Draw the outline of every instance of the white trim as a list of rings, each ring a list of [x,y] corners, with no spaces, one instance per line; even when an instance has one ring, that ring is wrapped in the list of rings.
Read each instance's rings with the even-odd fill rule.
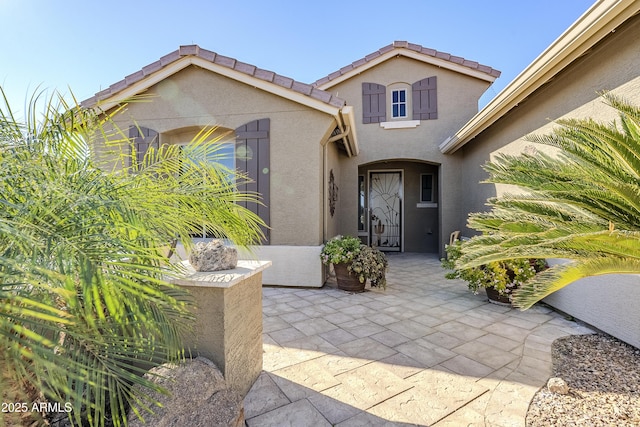
[[[347,137],[347,142],[349,145],[351,153],[351,156],[357,156],[359,153],[359,148],[358,139],[356,133],[356,127],[355,112],[353,106],[346,105],[340,109],[340,115],[345,125],[348,126],[351,131]]]
[[[324,269],[320,257],[323,246],[263,245],[252,246],[247,250],[238,247],[239,266],[243,259],[249,262],[263,261],[271,261],[271,266],[263,271],[262,281],[263,285],[269,285],[318,288],[323,286],[325,281]],[[172,260],[176,262],[189,258],[182,242],[178,242]],[[201,241],[207,241],[211,239],[194,239],[194,243]]]
[[[251,260],[255,259],[272,261],[271,267],[263,271],[263,285],[318,288],[323,286],[325,281],[325,270],[321,262],[320,255],[323,246],[266,245],[251,247],[249,252],[239,249],[239,259],[246,259]]]
[[[492,83],[496,80],[496,77],[481,71],[475,70],[449,61],[404,48],[397,47],[365,63],[354,68],[348,72],[342,75],[317,86],[317,89],[326,90],[386,61],[397,56],[402,56],[413,59],[442,68],[457,72],[472,77]]]
[[[440,151],[446,154],[453,153],[490,126],[578,58],[587,52],[592,46],[605,37],[619,25],[637,13],[640,9],[640,2],[633,0],[599,0],[571,26],[476,115],[472,119],[453,135],[449,137],[439,145]]]
[[[416,204],[416,208],[438,208],[438,203],[430,202],[420,202]]]
[[[390,121],[380,122],[380,127],[386,130],[393,129],[397,129],[414,128],[420,125],[420,120],[400,120],[396,121]]]

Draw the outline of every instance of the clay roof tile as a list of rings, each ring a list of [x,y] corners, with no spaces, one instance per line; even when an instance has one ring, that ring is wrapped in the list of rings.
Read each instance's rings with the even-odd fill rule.
[[[315,86],[323,85],[345,74],[355,70],[373,60],[387,53],[396,49],[406,49],[420,53],[429,56],[434,57],[483,72],[493,77],[498,77],[501,72],[487,66],[480,66],[476,61],[469,61],[461,57],[451,55],[451,54],[424,47],[418,44],[410,43],[406,41],[395,41],[391,44],[386,46],[362,58],[355,61],[349,65],[342,68],[312,83]]]

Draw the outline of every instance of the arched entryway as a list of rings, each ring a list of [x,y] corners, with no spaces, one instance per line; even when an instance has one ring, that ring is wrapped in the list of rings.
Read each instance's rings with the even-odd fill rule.
[[[363,242],[388,252],[408,252],[439,253],[440,224],[439,205],[439,165],[420,161],[398,159],[369,163],[358,167],[359,190],[358,213],[358,233]]]

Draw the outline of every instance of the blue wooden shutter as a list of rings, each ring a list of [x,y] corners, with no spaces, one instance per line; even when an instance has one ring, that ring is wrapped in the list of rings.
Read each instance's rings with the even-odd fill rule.
[[[426,120],[437,119],[437,76],[427,78],[423,79],[413,84],[412,88],[413,120]]]
[[[255,213],[269,226],[270,220],[270,118],[250,122],[236,129],[236,168],[247,175],[251,181],[237,187],[240,192],[260,193],[262,204],[239,202],[245,207]],[[269,244],[270,240],[269,228],[262,229],[267,240],[262,244]]]
[[[385,86],[374,83],[362,83],[363,120],[363,124],[374,123],[379,123],[386,120],[386,90]]]
[[[128,166],[132,166],[137,170],[143,162],[144,157],[150,147],[154,147],[156,150],[159,149],[159,133],[149,128],[134,126],[129,127],[129,137],[132,142],[132,153],[128,160]],[[133,152],[135,152],[135,158],[134,160]],[[131,163],[135,160],[135,164]]]

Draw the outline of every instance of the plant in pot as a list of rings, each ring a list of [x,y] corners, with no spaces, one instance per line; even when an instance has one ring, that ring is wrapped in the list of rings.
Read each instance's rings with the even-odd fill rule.
[[[523,283],[548,267],[544,259],[513,259],[500,262],[491,262],[477,267],[462,269],[456,268],[456,262],[462,254],[460,240],[452,244],[446,246],[447,258],[441,260],[443,267],[452,270],[444,276],[448,279],[461,279],[467,282],[469,289],[477,294],[480,288],[484,288],[490,302],[501,304],[511,304],[512,293]]]
[[[386,288],[386,279],[385,275],[388,264],[385,255],[380,251],[362,244],[357,237],[338,235],[329,240],[321,251],[321,259],[324,265],[333,264],[339,289],[355,292],[363,292],[368,278],[373,286]]]

